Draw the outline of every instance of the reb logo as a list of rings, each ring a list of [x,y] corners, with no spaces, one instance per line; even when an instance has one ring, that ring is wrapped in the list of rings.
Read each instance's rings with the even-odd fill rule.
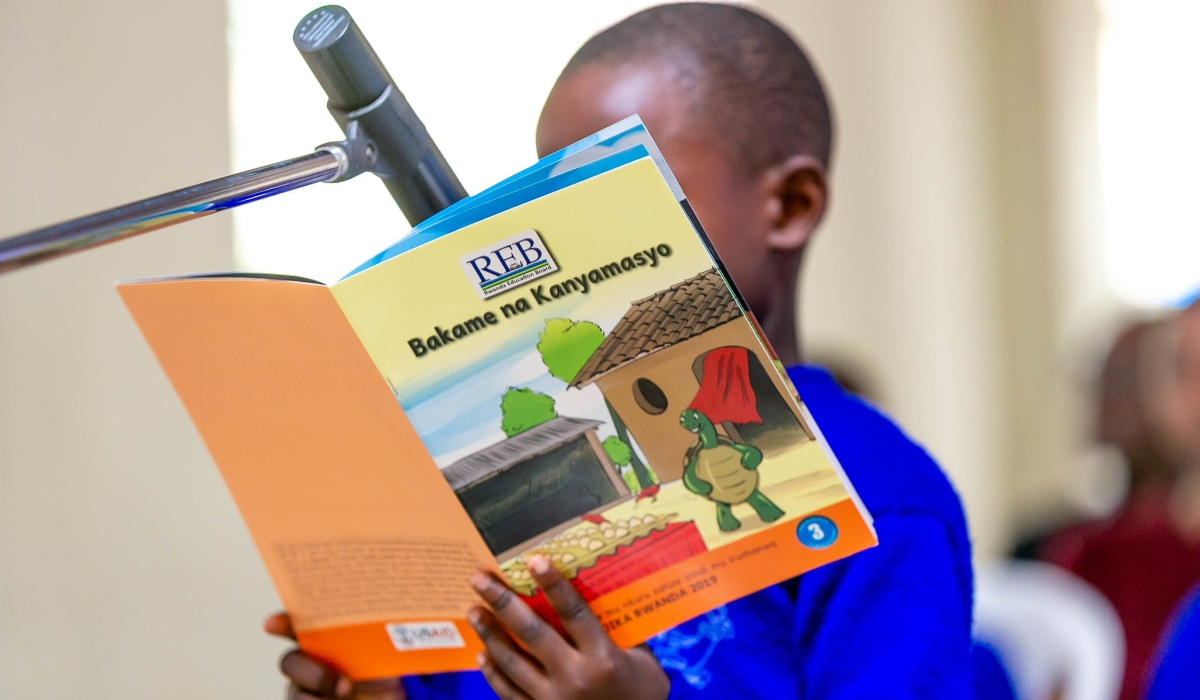
[[[507,290],[527,283],[558,270],[557,266],[536,230],[530,229],[463,256],[459,260],[460,265],[482,300]]]

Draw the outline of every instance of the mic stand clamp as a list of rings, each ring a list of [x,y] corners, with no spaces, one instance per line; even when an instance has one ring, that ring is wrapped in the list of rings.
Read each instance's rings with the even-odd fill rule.
[[[338,165],[336,174],[326,182],[342,182],[353,178],[365,172],[370,172],[383,176],[382,169],[378,156],[378,150],[375,144],[365,136],[357,121],[350,121],[342,126],[348,138],[341,141],[325,143],[317,147],[314,151],[331,153],[336,159]]]

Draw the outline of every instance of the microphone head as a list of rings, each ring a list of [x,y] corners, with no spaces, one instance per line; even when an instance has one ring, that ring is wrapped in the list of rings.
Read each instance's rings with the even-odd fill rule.
[[[329,98],[329,106],[341,112],[352,112],[369,105],[381,96],[393,80],[348,12],[338,5],[327,5],[308,13],[295,28],[293,36],[294,43]]]

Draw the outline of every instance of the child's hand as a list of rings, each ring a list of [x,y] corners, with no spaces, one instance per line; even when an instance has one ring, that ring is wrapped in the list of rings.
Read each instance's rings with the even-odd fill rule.
[[[291,683],[285,700],[315,700],[321,698],[335,698],[339,700],[406,700],[406,694],[398,678],[386,679],[354,683],[348,678],[337,673],[334,669],[295,648],[282,657],[279,668]],[[295,640],[289,617],[285,614],[277,614],[265,619],[264,628],[269,634]]]
[[[507,587],[490,574],[479,572],[472,577],[471,585],[491,608],[476,607],[468,613],[469,620],[484,642],[487,650],[479,655],[480,668],[495,692],[504,700],[664,700],[670,691],[669,679],[649,650],[641,646],[625,652],[612,641],[586,603],[570,583],[541,554],[529,558],[528,569],[559,616],[572,641],[567,641],[535,613]]]

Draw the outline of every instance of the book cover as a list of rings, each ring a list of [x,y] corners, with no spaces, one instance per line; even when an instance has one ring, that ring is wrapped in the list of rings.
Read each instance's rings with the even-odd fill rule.
[[[575,584],[618,644],[628,647],[711,609],[875,544],[870,518],[704,238],[684,199],[639,122],[620,126],[600,153],[558,154],[416,230],[420,243],[399,243],[332,287],[294,279],[223,276],[123,283],[121,293],[196,423],[236,500],[306,649],[358,678],[472,668],[480,643],[464,620],[473,598],[466,579],[473,568],[492,569],[552,623],[555,616],[524,567],[530,553],[542,552]]]

